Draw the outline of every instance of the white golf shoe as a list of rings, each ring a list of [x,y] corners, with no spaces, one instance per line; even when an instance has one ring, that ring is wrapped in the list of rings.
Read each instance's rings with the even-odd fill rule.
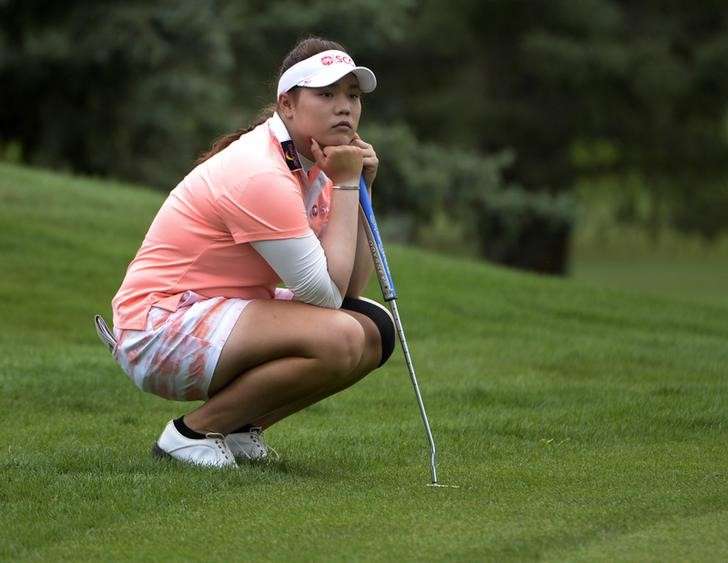
[[[170,457],[185,463],[204,466],[219,467],[237,467],[233,454],[227,444],[223,434],[213,433],[207,433],[205,438],[193,439],[183,436],[176,428],[173,421],[169,421],[153,448],[151,453],[156,457]]]
[[[230,433],[225,438],[227,445],[236,459],[245,460],[263,460],[268,458],[269,453],[269,449],[263,438],[261,427],[252,427],[249,432],[244,432]]]

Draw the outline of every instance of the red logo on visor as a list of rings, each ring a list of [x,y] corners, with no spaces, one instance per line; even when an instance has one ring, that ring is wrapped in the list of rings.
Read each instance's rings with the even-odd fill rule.
[[[343,55],[339,55],[331,56],[327,55],[321,57],[321,63],[327,66],[333,64],[334,62],[338,63],[342,63],[353,66],[354,65],[353,61],[349,56]]]

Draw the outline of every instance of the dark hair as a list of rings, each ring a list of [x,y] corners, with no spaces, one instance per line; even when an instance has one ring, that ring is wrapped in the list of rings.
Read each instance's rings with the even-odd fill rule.
[[[337,42],[314,36],[309,36],[297,43],[285,57],[279,69],[276,79],[276,84],[284,72],[296,64],[319,53],[329,50],[338,50],[346,52],[345,47]],[[231,144],[241,136],[263,123],[272,116],[276,109],[278,103],[273,103],[263,108],[252,122],[248,125],[218,138],[214,141],[210,149],[201,154],[195,164],[199,164],[205,161]]]

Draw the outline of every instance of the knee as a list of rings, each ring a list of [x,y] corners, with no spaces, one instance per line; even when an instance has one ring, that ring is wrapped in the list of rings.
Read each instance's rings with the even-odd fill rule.
[[[324,362],[333,375],[348,375],[358,366],[367,345],[367,336],[360,323],[348,315],[337,311],[333,316],[330,328],[330,337],[324,348]]]
[[[354,298],[346,297],[341,307],[347,309],[357,312],[366,316],[372,321],[376,329],[366,331],[366,346],[370,349],[379,350],[378,358],[378,362],[373,368],[380,367],[387,361],[393,352],[395,341],[395,325],[391,314],[388,309],[375,301],[364,298]]]

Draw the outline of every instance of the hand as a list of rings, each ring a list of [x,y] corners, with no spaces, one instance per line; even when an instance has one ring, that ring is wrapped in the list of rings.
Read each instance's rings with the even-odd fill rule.
[[[342,185],[358,185],[362,170],[363,162],[364,158],[362,150],[356,146],[350,145],[327,146],[322,150],[316,140],[312,138],[311,145],[311,151],[315,159],[316,163],[321,169],[335,184]]]
[[[363,173],[368,187],[371,188],[377,173],[379,161],[375,151],[372,145],[367,143],[360,138],[356,133],[352,141],[351,146],[359,147],[362,151],[363,161]]]

